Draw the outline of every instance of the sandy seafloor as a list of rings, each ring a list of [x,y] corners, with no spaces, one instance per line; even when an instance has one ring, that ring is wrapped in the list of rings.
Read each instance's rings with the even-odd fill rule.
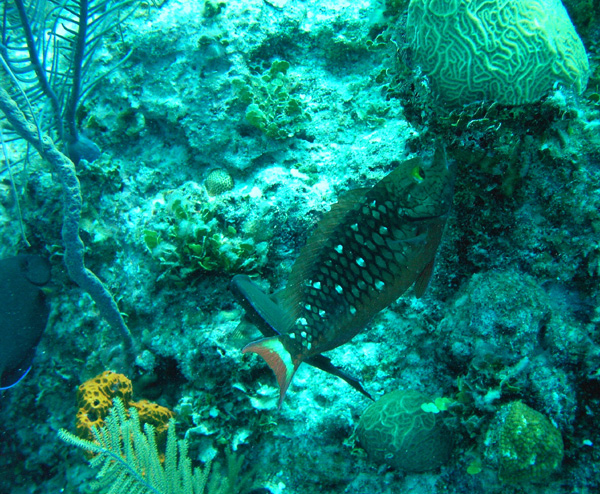
[[[147,398],[177,411],[177,430],[188,438],[194,463],[213,457],[221,463],[226,447],[245,455],[245,469],[254,471],[252,487],[285,494],[456,493],[591,493],[600,490],[600,290],[600,112],[597,76],[581,97],[560,88],[539,102],[525,107],[491,109],[484,104],[451,112],[439,106],[425,79],[412,69],[404,38],[404,4],[369,0],[229,0],[220,2],[168,0],[160,6],[144,4],[122,27],[122,35],[109,36],[90,71],[102,74],[132,46],[131,58],[98,85],[80,110],[81,128],[104,150],[101,159],[78,169],[85,203],[82,230],[88,266],[110,287],[140,348],[136,368],[123,368],[121,340],[101,318],[91,299],[70,281],[61,262],[61,193],[46,164],[33,161],[27,171],[27,186],[21,200],[28,240],[53,260],[52,313],[31,372],[24,382],[0,395],[0,493],[89,493],[94,475],[80,451],[57,440],[58,428],[74,429],[76,386],[107,369],[126,373],[134,382],[134,399]],[[253,274],[265,290],[282,289],[300,248],[320,218],[345,190],[372,185],[408,157],[432,155],[435,141],[443,143],[458,169],[454,202],[428,291],[418,300],[409,292],[381,313],[353,340],[329,353],[335,363],[359,378],[374,398],[397,389],[413,389],[459,402],[447,415],[456,446],[447,465],[424,473],[406,473],[372,463],[350,437],[369,400],[336,378],[308,366],[301,367],[279,411],[274,376],[258,356],[241,355],[240,348],[258,334],[234,334],[243,313],[227,287],[236,272]],[[498,478],[498,458],[489,443],[498,410],[517,399],[549,418],[562,434],[565,455],[560,467],[540,483],[503,484]],[[19,229],[7,186],[0,207],[2,256],[18,252]],[[234,189],[209,198],[204,185],[210,171],[223,168],[233,179]],[[276,126],[262,130],[245,117],[252,97]],[[590,41],[599,35],[598,13],[582,34],[594,69],[600,56]],[[276,90],[265,77],[275,60],[290,63]],[[295,111],[282,110],[292,99]],[[481,472],[468,468],[481,462]]]

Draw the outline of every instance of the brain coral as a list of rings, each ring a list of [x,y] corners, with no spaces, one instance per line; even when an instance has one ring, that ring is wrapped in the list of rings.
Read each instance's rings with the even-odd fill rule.
[[[563,443],[561,435],[557,428],[543,415],[519,401],[515,401],[504,406],[498,413],[490,428],[486,442],[489,446],[487,458],[497,462],[499,476],[502,481],[512,483],[532,481],[546,481],[548,477],[561,463],[563,456]]]
[[[367,408],[361,417],[357,429],[357,435],[361,445],[374,461],[387,464],[402,470],[412,472],[421,472],[439,467],[449,459],[453,443],[451,435],[443,423],[440,415],[423,411],[420,406],[433,400],[416,390],[397,390],[384,396]]]
[[[407,26],[407,34],[415,55],[415,61],[429,77],[433,88],[447,104],[465,104],[480,100],[492,100],[501,104],[518,105],[537,101],[558,82],[573,87],[579,94],[586,88],[589,66],[585,49],[560,0],[410,0]]]

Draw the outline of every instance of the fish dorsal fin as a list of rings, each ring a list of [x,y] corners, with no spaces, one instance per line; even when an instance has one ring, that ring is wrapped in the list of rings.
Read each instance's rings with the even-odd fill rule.
[[[331,234],[345,218],[348,213],[364,196],[370,189],[365,187],[344,192],[339,198],[337,203],[333,204],[330,210],[324,214],[306,244],[300,251],[299,255],[292,268],[286,288],[276,294],[276,298],[278,302],[291,317],[297,317],[298,305],[301,299],[302,294],[299,288],[301,284],[305,279],[305,274],[312,266],[319,253],[324,242],[328,240]]]

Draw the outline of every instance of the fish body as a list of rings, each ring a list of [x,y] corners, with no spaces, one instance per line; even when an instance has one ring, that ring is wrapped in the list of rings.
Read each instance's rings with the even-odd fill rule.
[[[240,298],[246,306],[251,305],[256,319],[273,331],[273,336],[251,343],[243,349],[243,353],[254,352],[262,356],[276,375],[280,389],[280,405],[299,364],[346,343],[365,327],[372,317],[394,301],[414,284],[416,297],[423,295],[432,273],[435,256],[452,202],[455,169],[447,165],[444,151],[438,148],[428,168],[419,157],[401,164],[372,188],[352,191],[343,196],[322,219],[294,265],[286,288],[274,298],[267,297],[257,288],[247,287]],[[236,277],[231,283],[238,286],[242,281]]]
[[[0,390],[10,388],[23,379],[30,369],[37,345],[45,329],[49,313],[49,307],[44,293],[41,287],[47,284],[50,279],[50,265],[46,259],[33,255],[20,255],[0,260]]]

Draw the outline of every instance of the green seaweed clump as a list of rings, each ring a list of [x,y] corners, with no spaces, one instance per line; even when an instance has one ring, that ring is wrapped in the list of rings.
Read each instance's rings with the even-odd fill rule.
[[[159,261],[162,273],[158,279],[167,278],[182,280],[202,272],[211,271],[226,273],[250,273],[256,271],[265,264],[268,247],[267,242],[257,242],[250,236],[243,235],[220,215],[221,201],[210,200],[205,189],[189,182],[179,189],[165,193],[163,199],[154,201],[155,205],[151,223],[147,223],[143,232],[143,241],[155,259]]]
[[[270,68],[259,76],[251,76],[247,78],[233,78],[232,84],[236,92],[238,101],[246,106],[245,120],[251,125],[259,129],[269,137],[276,139],[284,139],[292,137],[302,130],[306,122],[311,120],[311,116],[306,110],[304,101],[294,94],[297,90],[297,84],[286,74],[290,66],[288,61],[279,60],[273,62]]]
[[[543,415],[519,401],[515,401],[503,407],[498,413],[497,419],[491,426],[487,442],[493,445],[492,450],[497,458],[499,478],[504,482],[511,483],[546,481],[548,477],[561,463],[564,451],[562,438],[558,429]]]
[[[356,431],[360,444],[367,452],[370,458],[379,463],[385,463],[398,469],[410,472],[421,472],[434,469],[446,463],[452,451],[453,443],[452,435],[443,422],[443,414],[426,411],[421,405],[432,403],[431,397],[414,390],[398,390],[385,395],[369,407],[362,415]]]
[[[220,14],[224,9],[226,5],[226,2],[222,0],[204,0],[204,8],[203,15],[208,18],[212,18]]]

